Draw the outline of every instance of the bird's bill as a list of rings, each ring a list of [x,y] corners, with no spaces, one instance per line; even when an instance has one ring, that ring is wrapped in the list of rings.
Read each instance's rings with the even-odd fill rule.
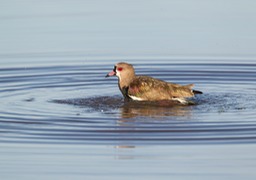
[[[105,76],[106,77],[115,76],[116,74],[116,72],[114,70],[112,71]]]

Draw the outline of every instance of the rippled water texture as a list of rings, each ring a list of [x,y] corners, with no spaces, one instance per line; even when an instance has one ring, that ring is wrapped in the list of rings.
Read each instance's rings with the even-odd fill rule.
[[[104,78],[105,74],[112,69],[113,64],[90,65],[19,68],[1,68],[1,142],[18,142],[69,143],[112,144],[119,145],[123,143],[131,145],[142,144],[176,144],[205,143],[209,144],[216,143],[238,143],[255,142],[256,126],[256,96],[255,82],[256,72],[256,64],[188,64],[166,63],[155,64],[135,63],[137,74],[148,75],[168,81],[182,84],[195,83],[195,88],[205,93],[192,99],[196,105],[185,106],[162,103],[124,103],[117,86],[117,78]]]
[[[122,1],[114,0],[102,1],[96,0],[90,1],[13,0],[1,2],[0,9],[0,154],[0,180],[60,180],[109,179],[113,180],[148,179],[202,180],[209,179],[227,180],[256,179],[256,62],[256,23],[256,1],[228,0],[218,0],[210,1],[194,0]],[[150,76],[167,81],[184,85],[194,83],[194,88],[204,93],[191,99],[195,103],[188,106],[177,105],[169,102],[137,102],[125,103],[118,88],[116,77],[104,78],[113,69],[114,63],[125,61],[134,65],[137,74]]]

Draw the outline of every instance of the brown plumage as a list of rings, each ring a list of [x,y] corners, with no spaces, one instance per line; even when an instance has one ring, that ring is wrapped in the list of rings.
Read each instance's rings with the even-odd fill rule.
[[[170,83],[157,79],[147,76],[136,76],[134,69],[132,65],[127,63],[122,62],[116,64],[112,72],[108,73],[106,77],[113,76],[117,76],[119,80],[118,84],[119,88],[126,100],[130,100],[131,99],[141,101],[149,101],[170,100],[180,101],[183,105],[187,103],[186,98],[192,97],[196,94],[202,94],[202,92],[193,90],[193,84],[186,85],[184,86],[176,84]]]

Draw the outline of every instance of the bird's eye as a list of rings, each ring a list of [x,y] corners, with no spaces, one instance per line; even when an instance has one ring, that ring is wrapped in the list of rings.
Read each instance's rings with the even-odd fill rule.
[[[117,68],[118,71],[122,71],[124,69],[120,67],[121,68]]]

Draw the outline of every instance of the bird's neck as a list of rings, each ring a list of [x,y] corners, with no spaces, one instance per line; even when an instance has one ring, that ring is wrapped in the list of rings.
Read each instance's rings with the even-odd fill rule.
[[[119,80],[119,84],[118,82],[120,90],[124,88],[130,87],[129,86],[136,77],[135,74],[131,74],[125,77],[120,77],[118,78]]]

